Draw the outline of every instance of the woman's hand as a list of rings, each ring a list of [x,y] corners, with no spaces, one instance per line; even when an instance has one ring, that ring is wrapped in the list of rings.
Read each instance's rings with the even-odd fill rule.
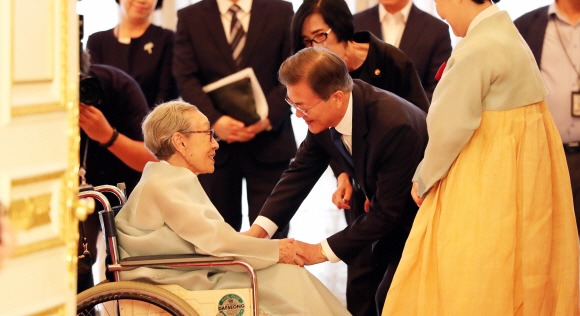
[[[337,179],[337,190],[333,193],[332,198],[332,202],[340,209],[350,209],[349,203],[353,190],[348,174],[342,172]]]
[[[279,259],[278,263],[295,264],[303,267],[304,263],[303,259],[299,255],[302,251],[296,247],[294,243],[294,239],[282,239],[278,240],[279,246]]]
[[[413,199],[420,208],[424,200],[424,198],[419,197],[418,192],[418,182],[413,182],[413,184],[411,194]]]
[[[101,111],[95,107],[79,103],[79,125],[89,138],[103,144],[107,143],[113,134],[113,129]]]

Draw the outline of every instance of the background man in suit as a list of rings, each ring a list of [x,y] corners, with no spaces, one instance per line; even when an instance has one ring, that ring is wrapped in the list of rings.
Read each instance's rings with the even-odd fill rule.
[[[305,253],[305,260],[309,265],[325,261],[337,262],[341,260],[349,264],[365,246],[375,242],[374,253],[390,266],[377,293],[377,308],[381,309],[417,209],[409,193],[415,168],[421,160],[427,141],[425,113],[414,105],[391,93],[374,87],[359,80],[352,80],[344,62],[339,56],[323,48],[309,48],[302,50],[284,62],[279,72],[280,80],[287,88],[287,100],[296,110],[297,116],[304,119],[308,126],[309,131],[290,166],[284,173],[263,208],[257,220],[246,234],[258,237],[272,236],[279,227],[285,227],[319,178],[328,166],[331,159],[338,162],[341,168],[360,184],[365,194],[371,201],[369,212],[364,214],[342,231],[315,245],[300,243]]]
[[[558,0],[550,5],[532,11],[522,16],[515,21],[516,26],[530,47],[539,66],[549,94],[546,98],[546,102],[563,141],[572,184],[574,203],[577,224],[580,231],[580,102],[579,98],[580,94],[580,2],[576,0]]]
[[[354,15],[355,31],[369,31],[387,43],[395,46],[402,50],[412,61],[418,73],[425,91],[430,101],[437,82],[435,76],[439,68],[450,56],[452,49],[448,25],[437,18],[419,9],[409,0],[380,0],[378,5]]]
[[[285,90],[276,78],[277,70],[290,53],[290,26],[293,15],[292,5],[288,2],[276,0],[203,0],[179,11],[174,51],[173,70],[182,98],[186,101],[197,106],[208,118],[220,142],[220,149],[215,161],[215,173],[200,176],[199,180],[213,203],[228,223],[239,231],[242,223],[241,207],[242,179],[246,178],[250,223],[254,220],[263,204],[297,150],[290,120],[290,107],[284,102]],[[202,87],[247,67],[252,67],[267,99],[269,114],[267,118],[249,126],[217,110],[209,96],[202,91]]]

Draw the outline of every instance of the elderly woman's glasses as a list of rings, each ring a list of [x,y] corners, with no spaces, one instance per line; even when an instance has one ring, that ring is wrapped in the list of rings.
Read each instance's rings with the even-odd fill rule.
[[[289,105],[298,111],[302,112],[304,115],[308,116],[307,112],[319,104],[324,100],[322,99],[318,102],[307,109],[302,109],[300,108],[289,99],[288,95],[286,95],[285,100]]]
[[[330,29],[327,31],[316,35],[310,40],[304,39],[303,42],[306,47],[312,47],[314,43],[320,44],[326,41],[328,37],[328,35],[331,31],[331,29]]]
[[[214,130],[212,129],[204,131],[189,131],[186,133],[205,133],[210,135],[210,143],[214,138]]]

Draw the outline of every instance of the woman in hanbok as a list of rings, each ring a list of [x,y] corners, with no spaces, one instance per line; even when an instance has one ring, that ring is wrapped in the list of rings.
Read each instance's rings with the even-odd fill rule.
[[[437,13],[449,23],[457,36],[464,37],[455,48],[443,71],[441,79],[435,91],[427,119],[429,139],[424,158],[416,173],[412,194],[420,208],[386,299],[382,315],[437,315],[442,316],[471,315],[493,316],[516,315],[554,315],[569,316],[578,315],[579,291],[579,244],[573,209],[571,188],[562,142],[544,101],[547,92],[531,51],[516,29],[508,15],[488,0],[436,0]]]
[[[204,191],[196,175],[214,172],[214,157],[219,146],[214,138],[208,119],[192,105],[182,102],[174,101],[157,106],[144,120],[143,129],[145,145],[161,162],[147,162],[140,181],[133,191],[126,204],[116,217],[120,254],[121,258],[132,256],[199,253],[217,256],[232,256],[253,266],[257,271],[260,315],[350,315],[345,308],[322,283],[301,266],[289,264],[275,264],[279,262],[285,263],[304,264],[293,246],[293,240],[273,240],[259,239],[242,235],[225,222]],[[188,290],[232,289],[250,287],[250,279],[248,273],[210,269],[193,270],[141,268],[121,273],[121,280],[134,280],[156,284],[176,284]]]

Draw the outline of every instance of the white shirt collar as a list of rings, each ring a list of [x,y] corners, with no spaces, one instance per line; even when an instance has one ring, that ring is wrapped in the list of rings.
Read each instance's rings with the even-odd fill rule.
[[[381,22],[385,22],[384,21],[387,15],[393,16],[401,14],[402,16],[403,23],[406,23],[411,10],[413,4],[413,0],[409,0],[405,7],[403,8],[399,11],[394,14],[389,13],[384,7],[383,5],[379,4],[379,17]]]
[[[230,0],[217,0],[218,9],[222,15],[228,14],[227,13],[229,9],[234,3]],[[238,0],[236,4],[239,6],[244,13],[247,13],[251,11],[252,1],[253,0]]]
[[[353,104],[353,96],[351,91],[349,94],[349,100],[347,109],[345,114],[339,124],[334,128],[343,135],[351,136],[352,134],[352,126]]]
[[[469,26],[466,35],[477,25],[482,21],[487,18],[492,16],[497,13],[501,11],[500,10],[498,6],[494,4],[481,12],[475,17]]]

